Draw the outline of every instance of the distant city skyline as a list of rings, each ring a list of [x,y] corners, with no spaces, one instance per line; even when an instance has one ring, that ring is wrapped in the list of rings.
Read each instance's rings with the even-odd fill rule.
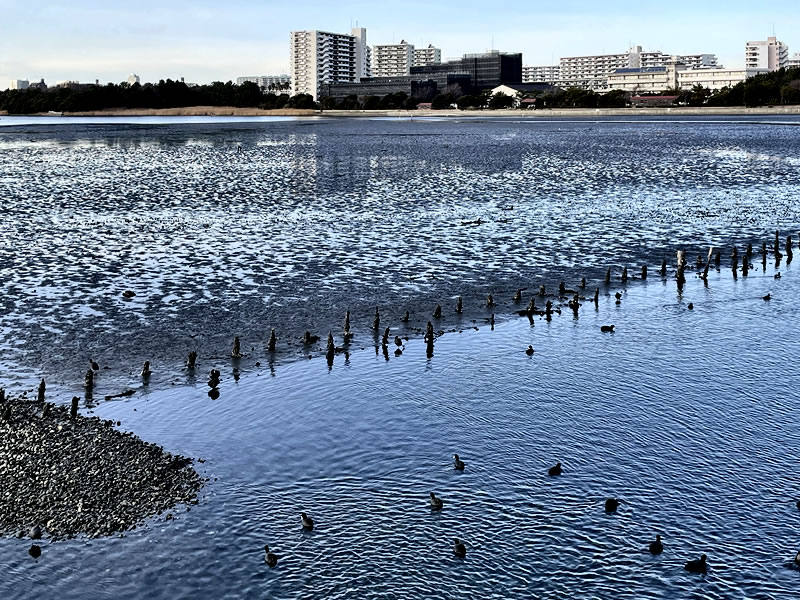
[[[232,0],[223,6],[206,0],[172,2],[169,6],[150,0],[118,7],[94,0],[82,0],[34,5],[13,0],[0,0],[0,89],[7,89],[10,79],[102,81],[119,83],[135,72],[143,82],[184,78],[188,82],[234,81],[243,75],[274,75],[289,72],[289,31],[314,29],[347,33],[352,26],[366,27],[368,45],[407,41],[421,48],[430,44],[442,49],[442,60],[492,48],[523,54],[524,65],[556,65],[561,57],[623,52],[633,45],[674,54],[715,53],[726,68],[744,67],[744,43],[774,35],[789,46],[790,52],[800,51],[800,10],[795,0],[778,0],[762,6],[735,0],[701,3],[676,0],[668,4],[613,2],[599,4],[583,0],[571,0],[539,6],[532,3],[488,8],[485,2],[466,0],[457,5],[411,0],[395,8],[368,4],[335,5],[314,1],[300,5],[283,0],[267,3],[250,0]]]

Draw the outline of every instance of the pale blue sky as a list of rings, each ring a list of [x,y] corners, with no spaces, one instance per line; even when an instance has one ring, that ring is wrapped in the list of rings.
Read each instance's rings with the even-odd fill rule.
[[[13,78],[37,80],[123,81],[134,71],[146,82],[170,77],[198,83],[234,79],[238,76],[287,72],[289,30],[309,28],[348,33],[351,23],[366,27],[369,44],[399,42],[402,38],[421,47],[430,43],[442,48],[444,58],[494,48],[504,51],[522,51],[524,65],[556,64],[560,56],[620,52],[632,44],[673,54],[715,52],[725,67],[743,67],[745,41],[764,39],[774,31],[795,52],[800,52],[800,1],[776,0],[767,3],[737,0],[609,0],[602,2],[583,0],[490,2],[471,0],[447,3],[434,1],[408,0],[395,3],[367,2],[218,0],[117,2],[90,0],[43,2],[0,0],[0,90]]]

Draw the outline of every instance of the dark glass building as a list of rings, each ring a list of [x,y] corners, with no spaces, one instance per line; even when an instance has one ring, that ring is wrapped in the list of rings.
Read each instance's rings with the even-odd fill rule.
[[[463,75],[469,76],[471,89],[466,89],[462,86],[463,93],[468,93],[496,87],[504,83],[516,83],[522,81],[522,53],[502,53],[498,51],[491,51],[483,54],[466,54],[460,59],[436,65],[411,67],[411,77],[434,79],[441,90],[448,85],[447,79],[448,75],[461,75],[460,82],[464,82]]]

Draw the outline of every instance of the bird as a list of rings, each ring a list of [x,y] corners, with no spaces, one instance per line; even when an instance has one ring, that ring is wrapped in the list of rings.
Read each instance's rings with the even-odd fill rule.
[[[466,554],[466,548],[464,544],[457,538],[454,539],[453,551],[456,556],[460,558],[465,558]]]
[[[396,346],[400,347],[403,345],[403,341],[402,340],[399,336],[395,336],[395,337],[394,341]]]
[[[136,296],[136,293],[130,290],[126,290],[122,292],[122,296],[126,298],[131,298]]]
[[[533,355],[535,351],[532,346],[533,345],[529,345],[527,349],[526,348],[525,353],[529,356]]]
[[[29,555],[35,559],[38,559],[41,555],[41,549],[40,545],[32,544],[28,551]]]
[[[430,505],[433,510],[441,510],[443,506],[443,500],[435,496],[434,492],[430,492]]]
[[[274,553],[270,552],[268,544],[264,546],[265,554],[265,560],[266,564],[270,567],[275,567],[278,561],[278,557]]]
[[[612,325],[605,325],[601,326],[601,332],[613,332],[615,327],[612,323]]]
[[[461,460],[460,459],[458,454],[454,454],[453,459],[453,464],[455,469],[463,471],[465,467],[465,463]]]
[[[32,527],[29,531],[29,535],[30,539],[35,540],[41,539],[42,535],[41,529],[39,525],[37,524]]]
[[[693,310],[693,307],[694,309],[693,303],[690,302],[687,307],[688,310]]]
[[[685,570],[689,572],[696,573],[707,574],[707,563],[706,561],[707,557],[703,553],[699,559],[687,561],[684,567]]]
[[[761,298],[763,298],[763,300],[767,301],[771,300],[771,294],[769,293]]]
[[[616,300],[619,301],[621,300],[622,294],[621,292],[616,292],[615,295]]]
[[[89,360],[91,369],[94,371],[98,371],[99,370],[99,366],[97,362],[90,358]]]
[[[608,513],[616,512],[620,502],[617,498],[607,498],[605,502],[605,511]]]
[[[304,530],[311,531],[314,527],[314,523],[313,519],[303,512],[301,512],[302,526]]]
[[[781,273],[779,272],[774,275],[774,279],[781,279]]]
[[[548,473],[549,476],[558,476],[562,474],[562,470],[561,463],[557,461],[556,465],[553,466],[549,468]]]
[[[661,536],[657,535],[655,540],[649,544],[649,550],[651,554],[655,555],[659,554],[663,552],[663,544],[661,540]]]

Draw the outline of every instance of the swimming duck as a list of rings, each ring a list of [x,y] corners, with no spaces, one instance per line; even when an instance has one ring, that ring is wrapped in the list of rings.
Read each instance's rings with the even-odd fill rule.
[[[549,468],[548,473],[549,476],[558,476],[562,474],[562,469],[561,464],[559,461],[557,464]]]
[[[41,549],[40,545],[32,544],[28,551],[29,555],[35,559],[38,559],[41,555]]]
[[[301,342],[305,345],[310,345],[315,343],[319,341],[319,336],[313,335],[307,330],[304,335],[301,339]]]
[[[689,310],[693,310],[694,306],[693,308],[693,303],[690,302],[687,306],[688,311]]]
[[[431,509],[436,510],[441,510],[443,506],[443,500],[435,496],[434,492],[430,492],[430,503]]]
[[[617,498],[608,498],[605,502],[605,512],[610,513],[616,512],[620,502]]]
[[[149,361],[145,361],[141,372],[141,377],[145,378],[145,379],[149,377],[150,376],[152,372],[150,369],[150,363]]]
[[[616,292],[615,295],[616,300],[621,300],[622,294],[621,292]]]
[[[276,566],[278,558],[275,554],[270,552],[268,544],[264,546],[265,554],[265,561],[268,566],[272,568]]]
[[[694,573],[707,574],[707,561],[706,563],[707,556],[703,553],[699,559],[693,560],[688,561],[683,568],[687,571]]]
[[[136,296],[136,293],[130,290],[126,290],[122,292],[122,296],[126,298],[131,298]]]
[[[535,351],[532,346],[533,345],[529,345],[525,352],[529,356],[533,355]]]
[[[613,332],[615,327],[612,323],[612,325],[605,325],[601,326],[601,332]]]
[[[779,272],[774,275],[774,279],[781,279],[781,273]]]
[[[301,512],[302,526],[304,530],[311,531],[314,527],[314,523],[313,519],[303,512]]]
[[[453,464],[455,469],[463,471],[465,467],[465,463],[461,460],[460,459],[458,454],[454,454],[453,459]]]
[[[394,341],[396,345],[396,346],[400,347],[403,345],[403,341],[402,340],[399,336],[395,336]]]
[[[91,369],[94,371],[98,371],[99,370],[99,366],[97,362],[90,358],[89,360]]]
[[[457,538],[454,539],[453,551],[456,556],[460,558],[465,558],[466,554],[466,548],[464,544]]]
[[[659,554],[663,552],[663,544],[661,540],[661,536],[657,535],[655,540],[649,544],[649,550],[651,554],[655,555]]]
[[[769,292],[767,295],[763,296],[763,300],[767,301],[771,300],[771,295]]]

